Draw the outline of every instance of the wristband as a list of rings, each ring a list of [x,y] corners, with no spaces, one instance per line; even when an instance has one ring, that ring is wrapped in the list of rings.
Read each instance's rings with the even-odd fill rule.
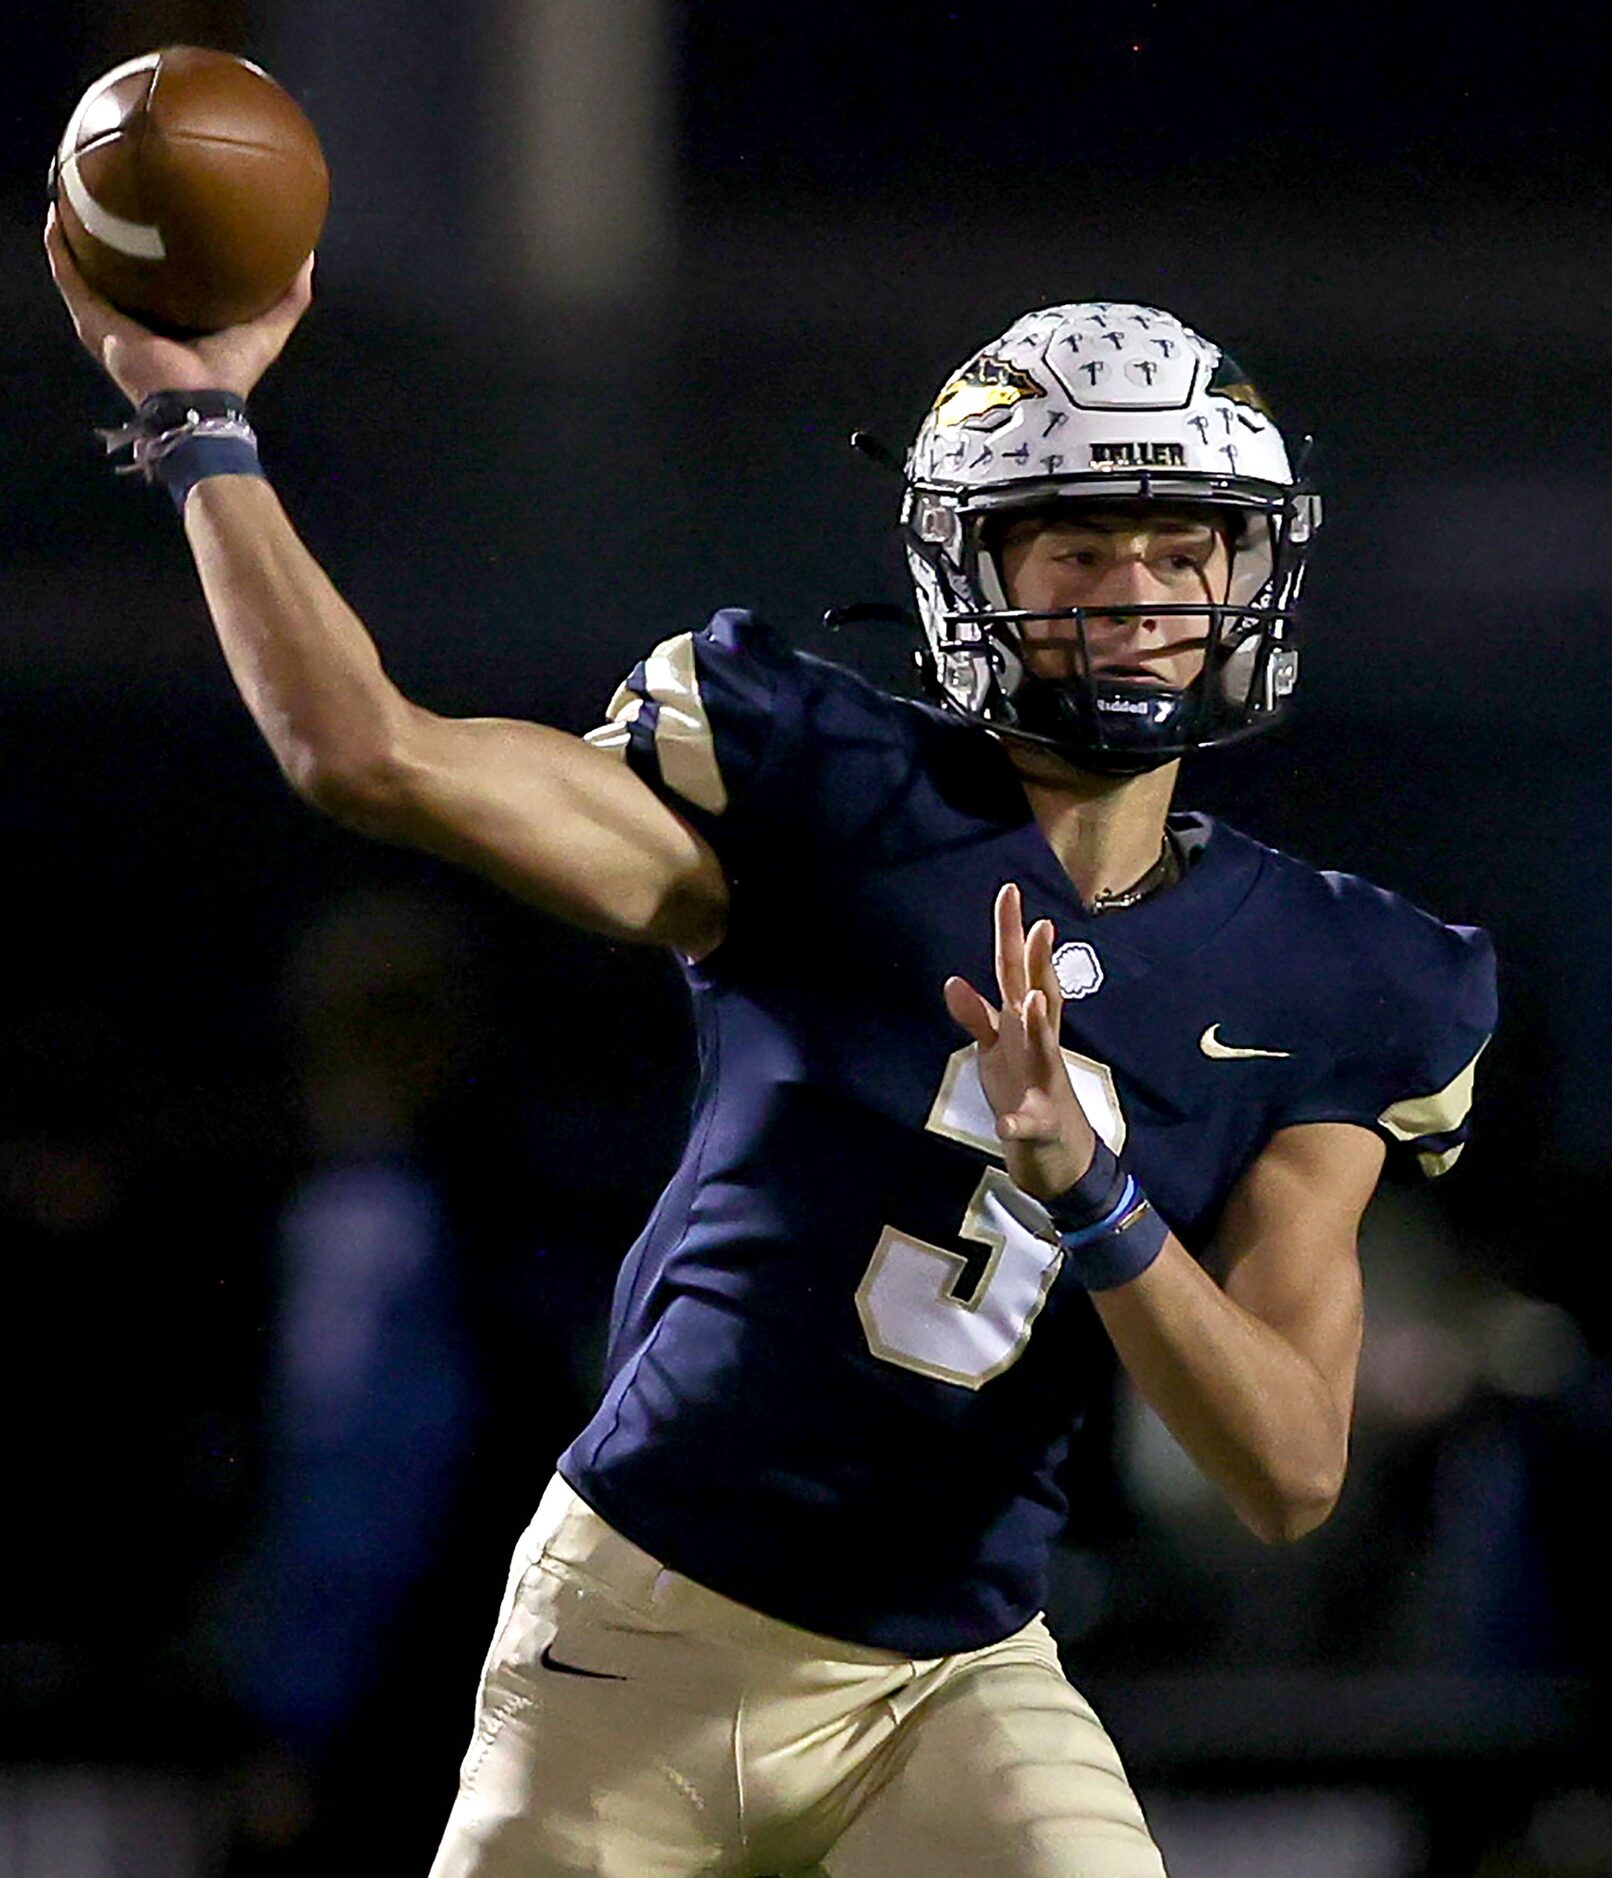
[[[131,461],[116,467],[119,474],[139,474],[166,489],[180,512],[191,489],[204,478],[217,475],[263,476],[255,434],[242,399],[225,390],[158,391],[145,399],[125,426],[99,432],[108,455],[128,448]]]
[[[1066,1265],[1086,1290],[1101,1291],[1129,1282],[1153,1264],[1169,1232],[1138,1184],[1100,1140],[1086,1173],[1071,1188],[1043,1203],[1056,1229]]]

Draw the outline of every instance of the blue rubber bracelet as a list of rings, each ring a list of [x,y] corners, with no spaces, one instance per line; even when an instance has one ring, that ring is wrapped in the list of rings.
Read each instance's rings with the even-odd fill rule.
[[[1108,1147],[1099,1140],[1086,1173],[1071,1188],[1044,1203],[1058,1233],[1066,1268],[1087,1290],[1102,1291],[1131,1281],[1153,1264],[1169,1233],[1138,1184]]]
[[[1091,1236],[1075,1235],[1060,1238],[1066,1267],[1085,1289],[1095,1292],[1115,1288],[1139,1277],[1156,1260],[1169,1234],[1167,1226],[1138,1188],[1134,1205],[1118,1223]]]
[[[1117,1228],[1145,1198],[1133,1176],[1124,1175],[1119,1196],[1109,1211],[1090,1225],[1060,1232],[1060,1244],[1067,1250],[1074,1250]]]

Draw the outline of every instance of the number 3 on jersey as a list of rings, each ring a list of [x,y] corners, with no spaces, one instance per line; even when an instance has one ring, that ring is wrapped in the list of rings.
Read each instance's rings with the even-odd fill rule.
[[[857,1292],[857,1307],[869,1348],[875,1356],[934,1379],[975,1390],[1010,1367],[1022,1353],[1062,1260],[1045,1209],[1014,1186],[1002,1166],[985,1169],[959,1225],[959,1238],[989,1248],[988,1262],[968,1298],[956,1294],[969,1263],[961,1253],[922,1241],[889,1226],[884,1229]],[[994,1116],[980,1084],[976,1048],[970,1044],[952,1055],[925,1127],[1002,1160]],[[1063,1053],[1075,1092],[1098,1135],[1117,1153],[1123,1148],[1126,1125],[1109,1067],[1066,1048]]]

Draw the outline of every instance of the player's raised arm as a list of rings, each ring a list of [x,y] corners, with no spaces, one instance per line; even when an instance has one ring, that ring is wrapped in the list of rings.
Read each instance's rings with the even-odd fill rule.
[[[624,766],[567,733],[527,722],[443,719],[410,703],[387,678],[369,633],[296,534],[273,491],[255,470],[249,444],[238,471],[206,474],[183,498],[185,528],[222,649],[238,688],[287,779],[303,797],[354,828],[468,864],[557,916],[615,937],[668,944],[698,955],[722,937],[726,886],[713,850]],[[119,313],[85,286],[52,217],[45,235],[52,271],[82,341],[138,410],[156,392],[224,393],[221,408],[235,409],[278,355],[311,301],[311,262],[282,301],[261,318],[184,345],[159,337]],[[231,444],[227,418],[215,447]]]

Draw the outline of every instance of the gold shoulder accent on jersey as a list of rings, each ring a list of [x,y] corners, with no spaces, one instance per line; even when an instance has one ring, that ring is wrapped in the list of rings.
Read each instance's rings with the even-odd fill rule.
[[[1423,1173],[1430,1179],[1439,1177],[1450,1170],[1459,1158],[1464,1150],[1465,1143],[1460,1143],[1442,1153],[1422,1152],[1418,1154],[1417,1159]]]
[[[654,735],[656,752],[666,786],[695,806],[717,815],[727,808],[728,796],[717,759],[709,718],[701,696],[692,634],[684,633],[659,643],[644,661],[645,693],[658,707]],[[586,733],[584,741],[614,754],[625,755],[630,725],[641,715],[646,699],[623,684],[613,696],[604,724]]]
[[[585,733],[583,740],[596,748],[624,758],[630,739],[630,727],[641,712],[644,700],[624,684],[618,687],[611,700],[604,723]]]
[[[1447,1133],[1461,1125],[1471,1105],[1477,1063],[1487,1045],[1487,1038],[1470,1061],[1442,1089],[1430,1094],[1406,1099],[1391,1105],[1378,1117],[1379,1125],[1397,1141],[1409,1142],[1425,1136]]]

